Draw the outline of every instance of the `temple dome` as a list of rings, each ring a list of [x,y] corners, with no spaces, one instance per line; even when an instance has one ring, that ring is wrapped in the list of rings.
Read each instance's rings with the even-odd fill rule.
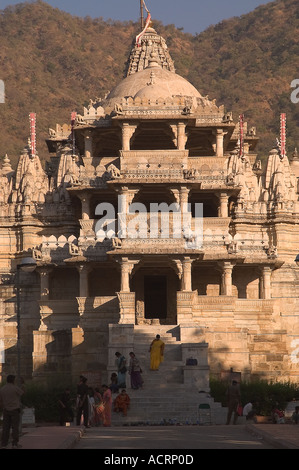
[[[155,62],[151,62],[148,67],[141,71],[128,76],[110,92],[103,103],[104,108],[114,108],[115,104],[120,104],[122,100],[130,97],[134,99],[135,97],[146,98],[152,100],[160,98],[172,98],[176,96],[191,98],[203,98],[194,86],[181,76],[175,73],[163,68]]]

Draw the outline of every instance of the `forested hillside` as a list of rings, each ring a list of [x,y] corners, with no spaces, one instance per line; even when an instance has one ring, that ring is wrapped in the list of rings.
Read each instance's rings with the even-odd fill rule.
[[[0,157],[7,153],[14,164],[29,135],[29,112],[37,112],[38,152],[43,161],[48,156],[44,141],[50,127],[70,121],[71,111],[81,112],[90,99],[103,96],[122,79],[132,42],[139,29],[139,24],[131,22],[106,22],[101,18],[96,19],[75,17],[38,0],[33,3],[25,3],[0,11],[0,79],[4,81],[6,97],[4,104],[0,104],[1,135],[0,140]],[[299,105],[291,102],[291,81],[299,77],[299,0],[277,0],[258,8],[251,13],[222,22],[195,36],[187,34],[171,25],[166,26],[154,19],[153,26],[166,40],[178,74],[184,76],[203,94],[216,99],[218,105],[224,104],[228,111],[232,110],[236,121],[240,113],[244,113],[251,126],[255,125],[261,138],[258,150],[261,157],[267,155],[279,133],[279,112],[287,112],[288,144],[289,155],[299,143]]]

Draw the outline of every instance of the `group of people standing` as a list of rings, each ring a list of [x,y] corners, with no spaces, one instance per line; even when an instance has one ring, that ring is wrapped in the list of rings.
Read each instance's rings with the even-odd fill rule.
[[[111,426],[112,393],[110,389],[106,384],[102,385],[101,389],[89,387],[87,383],[87,378],[81,375],[77,387],[77,398],[72,400],[70,388],[67,388],[58,400],[60,416],[60,425],[65,425],[66,422],[72,422],[74,419],[74,414],[73,409],[75,400],[76,414],[76,424],[79,425],[84,424],[85,427],[96,426],[102,424],[105,426]]]
[[[119,352],[115,353],[116,359],[115,364],[117,372],[111,373],[110,386],[102,385],[102,390],[92,390],[88,387],[86,378],[80,375],[80,381],[77,388],[77,415],[76,420],[78,426],[82,421],[85,426],[102,424],[105,426],[111,426],[111,417],[112,407],[115,412],[122,412],[125,417],[130,406],[130,398],[126,391],[127,383],[127,373],[129,373],[131,389],[135,390],[143,388],[144,381],[142,375],[142,369],[139,361],[134,352],[132,350],[129,354],[130,357],[128,365],[124,355]],[[156,335],[149,348],[150,356],[150,370],[158,370],[161,363],[164,359],[164,342],[161,340],[160,335]],[[61,409],[70,414],[70,407],[65,407]],[[113,402],[112,394],[119,393]],[[61,421],[65,418],[62,416]]]
[[[112,389],[117,391],[122,388],[126,388],[126,377],[127,371],[130,375],[131,389],[137,389],[142,388],[143,384],[142,371],[139,361],[134,352],[129,352],[130,359],[128,368],[126,358],[119,352],[115,352],[116,359],[117,377],[111,375],[111,381]]]
[[[111,376],[111,384],[112,390],[123,388],[126,388],[126,373],[128,372],[130,376],[131,388],[136,389],[142,388],[143,384],[142,371],[139,361],[134,352],[129,353],[130,358],[128,368],[126,358],[119,352],[115,352],[116,359],[117,375],[115,374]],[[156,335],[155,339],[151,342],[149,350],[150,354],[150,370],[159,370],[159,366],[164,360],[164,353],[165,343],[161,339],[160,335]]]

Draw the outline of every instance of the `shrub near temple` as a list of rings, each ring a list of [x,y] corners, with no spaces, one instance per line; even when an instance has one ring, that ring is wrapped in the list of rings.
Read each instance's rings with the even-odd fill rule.
[[[285,383],[271,383],[260,380],[262,381],[246,382],[240,384],[242,405],[244,406],[246,403],[254,401],[256,404],[257,411],[260,416],[269,416],[274,405],[275,405],[284,410],[287,404],[287,403],[295,399],[299,401],[299,386],[295,384]],[[227,383],[211,379],[210,383],[211,395],[215,400],[221,402],[223,406],[226,406],[226,393]]]
[[[34,408],[36,421],[43,422],[59,422],[59,414],[58,401],[66,386],[60,384],[54,385],[49,385],[37,384],[32,382],[25,385],[25,393],[22,399],[22,402],[25,407]],[[71,396],[76,398],[76,390],[73,388],[71,388]]]

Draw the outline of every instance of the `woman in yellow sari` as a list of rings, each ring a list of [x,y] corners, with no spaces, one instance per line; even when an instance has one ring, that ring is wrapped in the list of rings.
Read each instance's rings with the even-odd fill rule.
[[[164,349],[165,345],[163,341],[160,339],[160,335],[156,335],[156,337],[152,342],[149,349],[150,353],[150,369],[153,370],[158,370],[161,362],[163,362],[164,358]]]

